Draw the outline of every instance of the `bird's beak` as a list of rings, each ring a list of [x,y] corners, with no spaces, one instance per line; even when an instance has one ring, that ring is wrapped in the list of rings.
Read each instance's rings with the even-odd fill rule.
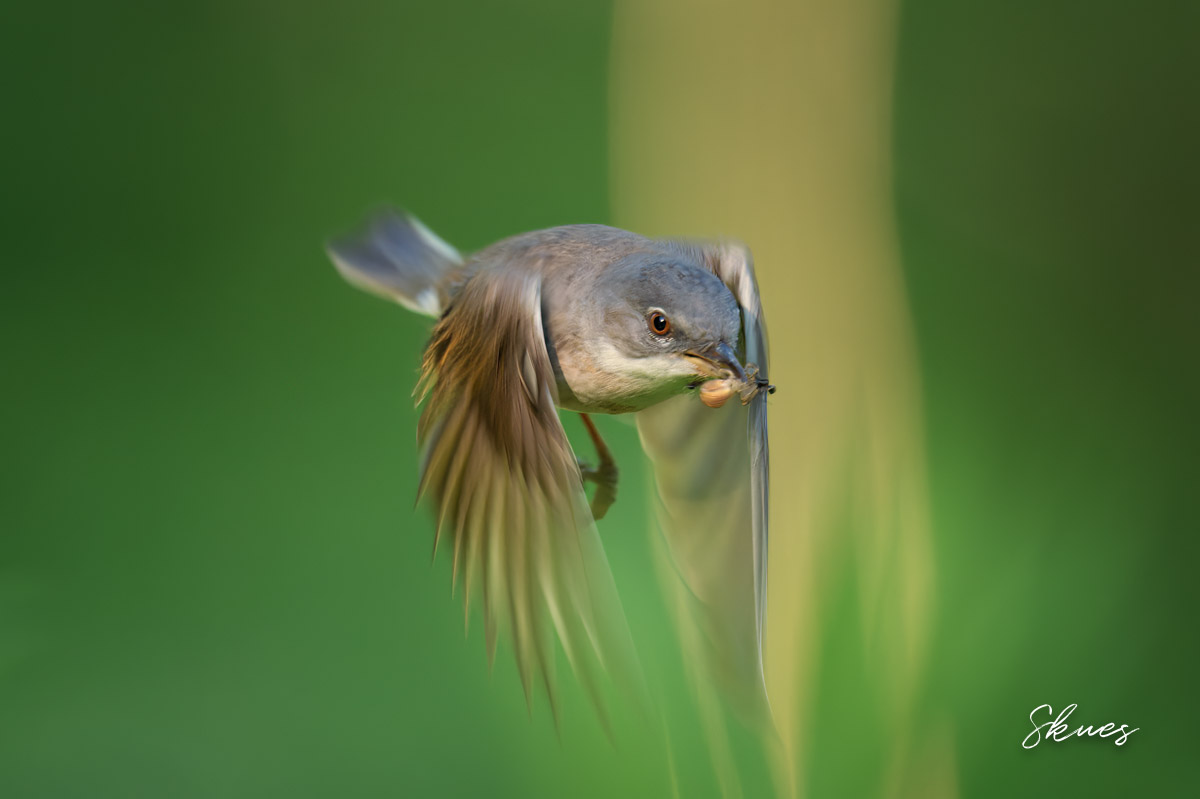
[[[744,382],[746,378],[745,372],[732,349],[726,343],[722,342],[707,347],[702,350],[691,350],[684,352],[683,356],[689,360],[694,365],[701,376],[724,379],[733,378]]]

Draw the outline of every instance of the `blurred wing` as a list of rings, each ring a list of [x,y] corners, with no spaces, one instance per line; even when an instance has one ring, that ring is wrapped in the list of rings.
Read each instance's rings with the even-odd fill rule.
[[[638,427],[644,449],[652,461],[660,500],[660,517],[666,558],[681,584],[675,613],[685,648],[694,650],[688,661],[720,689],[732,708],[748,722],[769,720],[761,653],[766,590],[768,459],[766,393],[762,393],[744,407],[735,399],[713,410],[691,395],[678,397],[638,413]],[[698,244],[679,242],[674,245],[696,257],[727,284],[742,310],[743,328],[740,356],[744,364],[756,364],[764,378],[767,372],[767,349],[761,304],[748,250],[736,244]]]
[[[508,630],[528,703],[535,674],[543,681],[557,723],[553,641],[554,632],[605,723],[600,677],[605,670],[623,687],[638,694],[640,674],[613,580],[583,489],[578,465],[556,411],[556,385],[542,330],[540,277],[515,268],[483,270],[465,285],[435,329],[423,359],[421,390],[428,399],[418,431],[423,450],[421,494],[431,496],[437,511],[438,539],[448,530],[453,542],[454,582],[463,574],[465,615],[469,615],[472,589],[481,586],[489,662],[493,661],[498,631]]]

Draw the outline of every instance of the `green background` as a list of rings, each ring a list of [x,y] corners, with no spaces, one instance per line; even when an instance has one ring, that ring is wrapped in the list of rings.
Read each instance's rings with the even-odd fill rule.
[[[667,776],[651,747],[610,747],[568,686],[561,742],[539,700],[529,721],[511,662],[502,655],[489,678],[477,624],[465,640],[443,560],[430,568],[430,520],[412,509],[416,462],[411,390],[428,321],[348,289],[328,265],[321,243],[381,202],[400,202],[465,251],[521,230],[608,218],[606,104],[610,8],[603,2],[509,4],[127,3],[7,6],[0,17],[0,64],[4,78],[4,287],[3,532],[0,536],[0,796],[664,796]],[[909,2],[900,7],[895,98],[895,205],[922,372],[939,587],[927,706],[949,708],[962,795],[1186,795],[1195,791],[1196,668],[1197,380],[1197,12],[1187,4]],[[637,635],[661,628],[638,490],[625,490],[604,536]],[[1073,723],[1127,722],[1142,729],[1121,748],[1095,738],[1020,750],[1032,708],[1079,702]],[[714,790],[698,741],[679,741],[685,796]],[[644,476],[632,428],[608,423],[628,486]],[[815,795],[838,795],[839,769],[853,777],[855,753],[840,751],[814,780]]]

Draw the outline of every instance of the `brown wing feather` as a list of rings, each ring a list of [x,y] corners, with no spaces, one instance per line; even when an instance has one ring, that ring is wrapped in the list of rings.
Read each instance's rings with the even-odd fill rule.
[[[453,542],[455,580],[464,575],[464,612],[469,614],[472,589],[481,589],[489,660],[494,659],[497,637],[507,629],[528,702],[535,676],[543,682],[557,722],[553,638],[556,632],[571,665],[604,719],[600,677],[605,669],[626,689],[640,694],[640,672],[606,558],[589,511],[577,464],[556,411],[556,385],[541,323],[541,286],[538,274],[516,269],[481,270],[464,286],[435,329],[424,355],[419,393],[426,404],[417,433],[424,449],[421,494],[431,496],[437,511],[437,540],[448,530]]]

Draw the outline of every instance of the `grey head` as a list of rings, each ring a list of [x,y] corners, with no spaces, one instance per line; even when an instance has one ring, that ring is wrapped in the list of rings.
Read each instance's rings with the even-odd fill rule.
[[[583,303],[573,303],[581,313],[569,324],[581,326],[586,346],[575,351],[560,352],[561,370],[582,409],[622,412],[640,410],[713,378],[746,378],[736,354],[742,318],[735,298],[721,280],[682,251],[665,245],[630,253],[612,262],[596,277],[593,294]]]

